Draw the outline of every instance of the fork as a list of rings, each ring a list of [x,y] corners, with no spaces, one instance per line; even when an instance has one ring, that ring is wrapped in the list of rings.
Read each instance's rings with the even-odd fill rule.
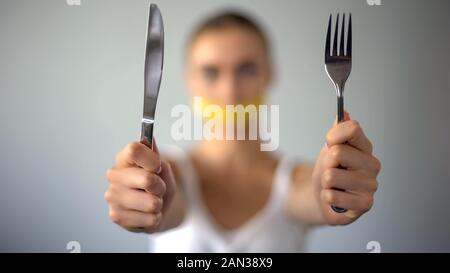
[[[325,48],[325,69],[336,90],[337,100],[337,121],[341,123],[344,119],[344,99],[343,95],[345,84],[351,72],[352,60],[352,29],[351,12],[349,15],[346,48],[344,53],[345,16],[344,12],[343,17],[338,52],[338,40],[339,12],[336,19],[335,29],[332,48],[331,47],[331,36],[332,14],[330,14],[328,25]],[[333,210],[338,213],[345,213],[347,209],[338,207],[331,205]],[[336,190],[342,190],[341,188]]]

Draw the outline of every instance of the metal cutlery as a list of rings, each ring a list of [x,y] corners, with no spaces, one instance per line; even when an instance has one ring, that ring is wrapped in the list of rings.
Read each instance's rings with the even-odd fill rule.
[[[149,10],[145,60],[144,79],[144,101],[142,122],[141,135],[141,141],[149,147],[152,148],[152,144],[154,121],[157,102],[161,80],[163,66],[164,44],[164,33],[162,17],[159,9],[156,4],[151,4]]]
[[[350,74],[352,65],[352,21],[351,14],[349,14],[349,19],[347,25],[346,45],[344,45],[345,38],[345,12],[343,15],[340,38],[339,36],[339,49],[338,47],[339,12],[337,15],[333,40],[333,44],[331,45],[332,14],[330,14],[328,25],[325,48],[325,69],[336,90],[337,100],[337,118],[338,122],[344,121],[344,99],[343,95],[345,84]],[[338,213],[345,213],[347,209],[334,206],[331,206],[334,211]]]

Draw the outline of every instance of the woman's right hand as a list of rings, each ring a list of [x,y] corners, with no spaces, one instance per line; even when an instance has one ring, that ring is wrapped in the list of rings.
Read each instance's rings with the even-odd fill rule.
[[[154,151],[142,143],[138,142],[134,142],[127,145],[123,150],[119,152],[116,158],[116,165],[106,171],[109,184],[108,188],[104,196],[109,205],[109,215],[112,221],[117,224],[130,231],[151,233],[159,231],[163,220],[164,213],[172,200],[175,192],[175,181],[173,173],[169,164],[161,159],[155,141],[153,141]]]

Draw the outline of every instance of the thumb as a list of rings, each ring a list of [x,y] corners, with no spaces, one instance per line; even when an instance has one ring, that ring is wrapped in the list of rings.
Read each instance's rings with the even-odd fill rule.
[[[153,150],[156,154],[160,155],[160,152],[156,142],[156,140],[153,136],[152,142],[152,146]],[[160,174],[162,171],[162,164],[160,161],[160,166],[157,172],[156,173],[156,174]]]
[[[348,111],[344,111],[344,121],[346,121],[351,120],[351,119],[350,115]]]
[[[344,112],[344,120],[342,121],[346,121],[351,120],[351,118],[349,112],[345,111]],[[337,117],[337,115],[334,121],[333,126],[337,125],[338,122]]]
[[[155,153],[158,153],[156,154],[160,155],[159,149],[157,145],[155,137],[154,136],[152,142],[153,146],[154,147],[152,147]]]

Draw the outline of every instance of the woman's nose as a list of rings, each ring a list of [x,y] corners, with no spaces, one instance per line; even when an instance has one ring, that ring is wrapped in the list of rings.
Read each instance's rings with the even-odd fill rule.
[[[238,102],[239,98],[239,86],[237,78],[233,75],[229,75],[227,76],[222,78],[220,82],[219,91],[221,96],[226,104],[235,104]]]

